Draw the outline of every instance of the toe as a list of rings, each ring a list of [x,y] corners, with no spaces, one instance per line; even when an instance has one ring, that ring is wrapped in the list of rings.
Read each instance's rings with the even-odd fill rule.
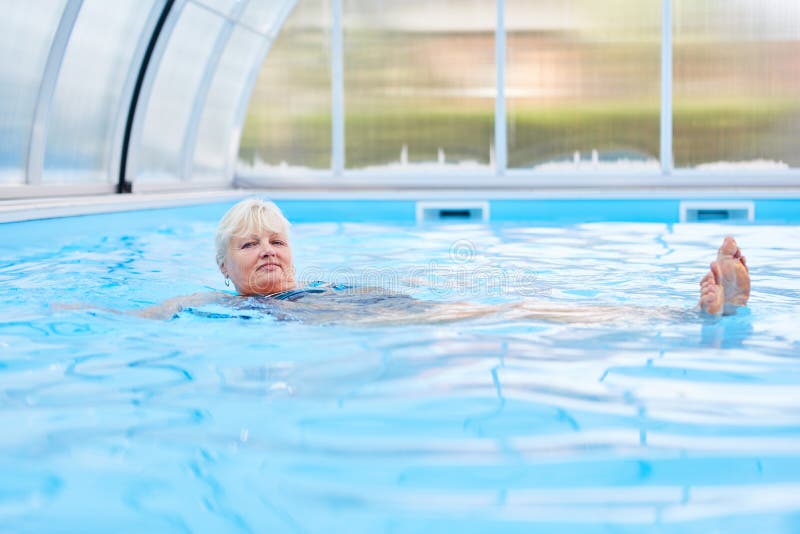
[[[726,236],[718,250],[718,259],[733,258],[737,258],[741,253],[739,249],[738,245],[735,240],[732,236]]]
[[[710,265],[710,270],[713,275],[715,284],[720,284],[722,279],[722,273],[720,265],[717,261],[713,261]]]

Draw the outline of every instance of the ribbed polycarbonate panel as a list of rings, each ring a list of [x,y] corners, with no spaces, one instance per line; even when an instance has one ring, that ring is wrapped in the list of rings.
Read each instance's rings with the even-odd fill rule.
[[[190,0],[199,5],[205,6],[224,15],[230,15],[235,7],[242,2],[247,2],[248,0]],[[259,2],[264,0],[249,0],[251,1]]]
[[[109,164],[112,149],[113,129],[122,114],[127,114],[129,102],[123,100],[123,88],[132,70],[139,70],[132,62],[137,44],[155,0],[115,0],[112,4],[106,0],[84,0],[64,57],[50,110],[43,177],[43,183],[80,183],[109,181]]]
[[[532,168],[537,170],[579,172],[610,168],[621,171],[630,169],[659,171],[660,131],[661,0],[506,0],[507,57],[505,89],[507,108],[508,167],[513,168]]]
[[[225,19],[192,3],[188,3],[184,8],[169,40],[155,78],[141,130],[140,146],[135,148],[135,181],[140,182],[167,182],[180,180],[181,175],[182,151],[186,128],[195,102],[196,92],[204,74],[207,62]]]
[[[254,62],[258,61],[265,45],[265,37],[244,28],[238,26],[233,32],[218,65],[205,105],[199,127],[194,155],[194,163],[192,173],[192,180],[212,181],[228,179],[225,175],[230,150],[237,140],[240,132],[234,131],[234,121],[239,102],[238,100]]]
[[[458,164],[468,167],[487,168],[490,161],[494,136],[494,106],[496,75],[494,39],[496,16],[495,0],[442,0],[434,2],[417,0],[343,0],[344,33],[345,165],[349,168],[390,165],[403,167],[408,163]]]
[[[800,166],[800,39],[800,2],[783,0],[765,2],[758,0],[675,0],[673,119],[675,166],[685,168],[771,170]]]
[[[238,167],[242,173],[267,172],[286,167],[300,167],[318,169],[331,168],[331,90],[330,67],[330,3],[326,0],[305,0],[298,3],[282,28],[263,64],[249,104],[248,114],[241,135]]]
[[[288,0],[250,0],[240,18],[241,23],[266,34],[276,29],[275,23],[287,1]],[[297,3],[304,3],[302,0]]]
[[[24,183],[27,154],[36,104],[50,48],[66,3],[64,0],[26,0],[7,4],[0,17],[0,184],[13,184]]]

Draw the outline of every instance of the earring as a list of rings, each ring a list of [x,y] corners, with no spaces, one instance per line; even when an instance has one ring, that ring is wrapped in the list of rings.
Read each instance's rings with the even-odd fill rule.
[[[230,286],[231,280],[228,275],[225,275],[224,283],[228,288]]]

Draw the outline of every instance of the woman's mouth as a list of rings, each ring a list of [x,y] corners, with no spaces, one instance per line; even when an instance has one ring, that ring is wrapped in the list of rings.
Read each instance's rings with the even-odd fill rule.
[[[281,268],[280,264],[276,263],[267,263],[265,264],[260,266],[256,269],[259,271],[265,270],[268,271],[279,269]]]

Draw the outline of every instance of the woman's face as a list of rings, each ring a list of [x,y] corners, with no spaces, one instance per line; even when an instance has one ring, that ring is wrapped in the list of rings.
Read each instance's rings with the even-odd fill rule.
[[[287,235],[266,230],[261,231],[245,236],[235,236],[231,238],[221,269],[223,273],[230,277],[239,293],[243,295],[264,294],[271,294],[295,288],[294,273],[290,247]]]

